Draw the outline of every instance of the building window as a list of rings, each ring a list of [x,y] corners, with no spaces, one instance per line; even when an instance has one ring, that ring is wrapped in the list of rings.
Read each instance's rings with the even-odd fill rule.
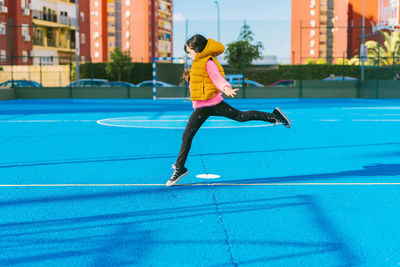
[[[85,20],[85,13],[84,12],[80,12],[80,16],[81,22],[84,22]]]
[[[6,62],[7,59],[6,54],[6,50],[1,50],[0,53],[0,62]]]
[[[24,41],[30,41],[29,30],[29,25],[25,24],[22,24],[21,30],[22,36]]]
[[[24,8],[29,8],[29,5],[28,0],[21,0],[21,7]]]
[[[310,55],[314,56],[315,54],[315,50],[313,49],[310,50]]]
[[[99,25],[98,21],[94,21],[94,26],[98,26]]]
[[[310,8],[314,8],[316,4],[316,1],[315,0],[311,0],[310,4]]]
[[[98,39],[99,37],[99,32],[94,32],[94,39]]]
[[[310,10],[310,14],[311,16],[315,16],[315,10],[313,9],[314,10]]]
[[[22,61],[25,63],[29,62],[28,61],[28,51],[22,51]]]
[[[100,56],[99,52],[95,52],[94,54],[95,58],[99,58]]]
[[[85,56],[81,56],[81,62],[84,63],[85,63],[85,60],[86,62]]]
[[[315,42],[316,41],[312,40],[310,42],[310,47],[314,47],[315,46]]]
[[[310,37],[314,37],[315,35],[315,30],[311,30],[310,33]]]
[[[130,42],[128,41],[126,41],[126,49],[130,49]]]
[[[81,33],[81,44],[86,44],[86,35],[83,33]]]
[[[130,4],[130,0],[126,0],[125,3],[126,6],[129,6]]]
[[[130,32],[128,31],[127,30],[125,35],[127,39],[128,38],[130,37]]]
[[[130,17],[130,11],[128,9],[125,13],[125,17]]]
[[[95,42],[95,47],[98,48],[99,46],[99,42]]]
[[[96,7],[100,6],[99,5],[98,1],[94,1],[94,6]]]
[[[2,23],[4,22],[0,23],[0,35],[6,35],[6,23]]]
[[[311,27],[315,27],[316,25],[316,21],[315,20],[311,20],[310,23]]]

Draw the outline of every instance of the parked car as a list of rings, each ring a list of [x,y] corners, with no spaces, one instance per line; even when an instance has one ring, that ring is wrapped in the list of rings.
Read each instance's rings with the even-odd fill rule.
[[[41,84],[34,81],[26,80],[14,80],[12,81],[7,81],[0,84],[0,88],[6,88],[23,87],[42,87],[42,85]]]
[[[243,76],[244,78],[243,74],[226,74],[225,77],[226,81],[227,81],[234,87],[242,86]],[[264,87],[264,85],[252,80],[247,80],[246,78],[245,83],[246,81],[246,86],[260,87]]]
[[[255,81],[251,80],[245,80],[245,82],[246,86],[259,87],[263,87],[265,86]],[[232,87],[238,87],[242,86],[242,81],[240,80],[236,81],[230,83]]]
[[[137,87],[136,85],[128,82],[124,82],[114,81],[112,82],[108,82],[103,85],[103,86],[108,87]]]
[[[292,80],[279,80],[277,81],[270,85],[270,86],[275,87],[283,87],[292,86],[294,85],[294,81]]]
[[[243,74],[226,74],[225,77],[226,81],[227,81],[232,84],[237,83],[238,83],[243,80]]]
[[[146,80],[148,81],[144,81],[138,84],[137,83],[137,87],[152,87],[153,85],[153,81],[151,80]],[[175,85],[160,81],[156,81],[156,87],[177,87],[177,85]]]
[[[71,82],[69,85],[65,86],[68,87],[91,87],[104,86],[107,82],[108,84],[108,80],[104,79],[81,79],[80,78],[79,83],[76,81]]]
[[[350,80],[358,80],[357,78],[346,76],[342,77],[344,76],[329,76],[331,77],[324,78],[323,81],[335,81]]]

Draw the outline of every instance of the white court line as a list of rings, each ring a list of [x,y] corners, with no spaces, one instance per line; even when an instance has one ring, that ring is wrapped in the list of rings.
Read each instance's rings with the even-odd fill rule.
[[[400,120],[400,119],[354,119],[351,121],[362,122],[399,122]]]
[[[12,120],[10,121],[0,121],[0,123],[51,123],[68,122],[95,122],[98,120]]]
[[[339,109],[357,110],[399,110],[400,108],[399,106],[396,106],[392,107],[345,107]]]
[[[385,185],[400,185],[400,181],[399,183],[204,183],[182,184],[178,184],[175,186],[334,186],[362,186]],[[0,184],[0,187],[144,187],[165,186],[165,184]]]

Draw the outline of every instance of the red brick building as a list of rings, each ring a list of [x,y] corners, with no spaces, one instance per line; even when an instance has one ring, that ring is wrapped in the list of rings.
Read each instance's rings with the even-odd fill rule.
[[[32,64],[32,60],[30,59],[29,54],[32,49],[32,22],[30,6],[30,0],[0,0],[0,65],[28,65]]]
[[[89,60],[91,56],[90,52],[91,50],[91,39],[90,28],[91,22],[90,24],[91,19],[90,12],[90,1],[81,0],[80,2],[79,0],[79,29],[80,37],[79,35],[80,43],[80,59],[81,63],[86,63],[84,62],[90,61]]]

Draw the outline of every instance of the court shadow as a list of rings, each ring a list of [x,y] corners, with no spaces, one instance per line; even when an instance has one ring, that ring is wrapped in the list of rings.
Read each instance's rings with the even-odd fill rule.
[[[241,183],[246,184],[269,183],[279,183],[298,182],[305,181],[330,179],[350,177],[358,177],[389,176],[400,176],[400,164],[371,164],[363,167],[363,169],[357,170],[347,171],[328,173],[324,173],[305,175],[299,175],[279,177],[260,178],[248,179],[242,179],[213,182],[193,183],[189,185],[213,184],[217,185],[223,183],[224,185],[230,183],[234,184]]]
[[[130,161],[143,160],[166,159],[176,159],[177,155],[175,154],[154,154],[150,155],[140,155],[124,156],[106,157],[92,158],[70,159],[49,160],[41,161],[10,162],[0,163],[0,168],[11,168],[26,167],[54,165],[73,164],[91,163],[108,162],[115,162]],[[325,149],[350,148],[355,147],[389,146],[400,145],[400,143],[379,143],[375,144],[369,144],[347,145],[331,146],[309,147],[284,148],[280,149],[262,150],[243,151],[221,152],[202,154],[191,154],[190,157],[218,156],[227,156],[231,155],[272,153],[277,152],[300,151],[320,150]]]
[[[250,248],[255,245],[263,248],[265,252],[260,255],[250,254],[246,259],[234,258],[238,264],[251,264],[258,263],[271,264],[275,261],[282,260],[301,261],[308,256],[319,256],[331,258],[330,262],[337,262],[339,266],[355,266],[359,260],[357,255],[347,243],[345,234],[334,225],[332,218],[328,218],[318,200],[311,195],[295,195],[284,197],[231,201],[217,201],[203,204],[169,208],[145,209],[119,213],[108,213],[100,215],[20,222],[1,224],[2,236],[11,240],[21,240],[17,243],[9,241],[2,242],[1,250],[6,251],[29,251],[29,247],[41,247],[23,255],[19,252],[12,256],[4,254],[0,259],[0,264],[4,265],[23,264],[36,264],[56,260],[90,256],[94,258],[94,266],[120,266],[126,264],[145,264],[144,256],[148,255],[154,246],[167,251],[172,247],[189,246],[193,253],[192,257],[202,257],[199,251],[212,245],[228,245],[238,249],[245,248]],[[278,210],[291,210],[305,215],[312,224],[309,229],[319,229],[310,233],[318,241],[303,242],[289,236],[279,241],[268,231],[263,231],[263,237],[243,234],[241,238],[230,238],[230,231],[236,230],[225,227],[232,215],[246,218],[255,212],[260,216],[270,216]],[[203,218],[207,216],[213,217],[225,231],[226,235],[221,234],[220,238],[206,239],[199,237],[194,237],[189,234],[183,239],[174,238],[170,239],[160,238],[160,222],[166,222],[170,225],[190,223],[190,218]],[[270,248],[274,248],[277,255],[272,256],[269,252]],[[140,226],[145,226],[145,230],[140,230]],[[181,231],[185,231],[185,227],[181,227]],[[65,249],[61,251],[60,247]]]

